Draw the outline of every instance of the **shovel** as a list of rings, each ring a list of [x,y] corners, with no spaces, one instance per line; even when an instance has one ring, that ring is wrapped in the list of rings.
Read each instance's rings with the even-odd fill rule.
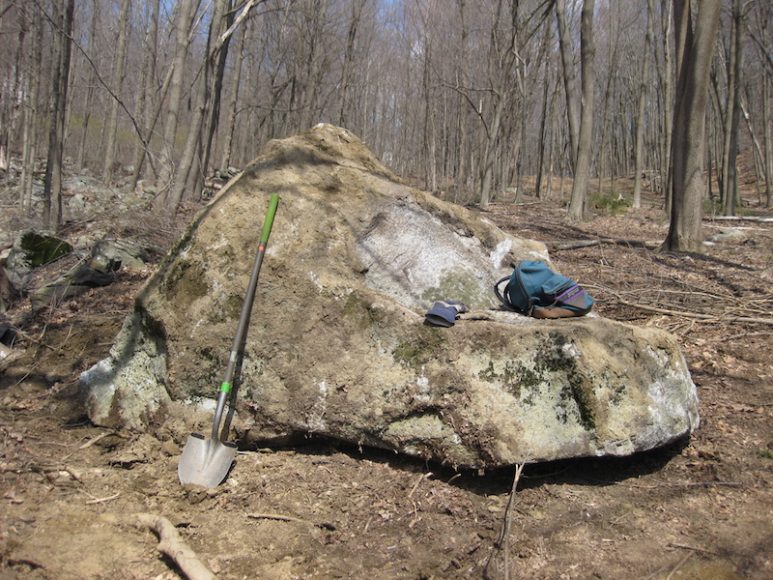
[[[238,445],[226,441],[237,393],[232,384],[236,370],[242,358],[260,270],[280,197],[274,193],[270,198],[269,207],[264,222],[257,254],[242,309],[236,335],[233,344],[224,378],[219,388],[211,435],[209,439],[198,433],[191,433],[184,447],[178,466],[178,477],[182,484],[195,484],[213,488],[220,484],[226,477],[236,455]],[[218,433],[226,402],[230,393],[230,400],[228,417],[222,431]]]

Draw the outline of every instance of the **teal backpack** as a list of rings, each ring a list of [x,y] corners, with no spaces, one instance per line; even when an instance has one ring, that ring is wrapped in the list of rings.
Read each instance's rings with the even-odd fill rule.
[[[525,260],[517,263],[512,274],[499,280],[494,286],[495,294],[507,308],[525,315],[540,318],[554,318],[580,316],[587,314],[593,308],[594,300],[577,282],[553,271],[545,262]],[[503,282],[507,282],[503,291],[499,290]]]

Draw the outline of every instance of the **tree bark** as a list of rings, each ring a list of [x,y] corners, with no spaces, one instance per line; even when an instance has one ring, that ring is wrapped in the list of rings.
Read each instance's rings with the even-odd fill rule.
[[[89,71],[87,83],[86,96],[84,107],[84,116],[80,142],[78,149],[76,165],[80,170],[84,169],[86,162],[86,149],[88,141],[88,133],[93,105],[94,90],[97,80],[94,66]],[[93,0],[91,20],[88,45],[88,54],[93,56],[96,51],[96,41],[97,35],[101,1],[99,0]]]
[[[577,110],[577,104],[578,98],[576,94],[575,68],[569,45],[569,32],[565,14],[566,0],[556,0],[556,14],[565,93],[567,110],[567,118],[569,127],[570,161],[574,170],[580,137],[579,136],[579,116]]]
[[[122,0],[121,9],[119,18],[117,47],[113,66],[111,82],[112,88],[116,95],[121,95],[126,73],[126,56],[131,4],[131,0]],[[116,137],[118,118],[119,104],[117,100],[113,99],[110,109],[110,113],[106,130],[106,142],[103,161],[102,174],[103,181],[109,183],[111,179],[113,166],[115,159]]]
[[[635,146],[635,175],[632,207],[636,209],[641,208],[641,198],[643,163],[644,137],[644,129],[647,95],[647,89],[649,81],[649,64],[650,52],[654,30],[653,22],[655,10],[654,5],[654,0],[647,0],[647,20],[644,47],[642,55],[642,64],[641,81],[639,87],[639,98],[636,127]]]
[[[59,228],[63,223],[62,206],[62,167],[65,129],[65,119],[71,50],[71,41],[74,12],[74,0],[58,0],[54,6],[55,13],[54,20],[56,24],[55,37],[54,58],[52,64],[52,92],[50,112],[49,142],[44,185],[44,196],[43,221],[48,228]]]
[[[158,46],[158,19],[161,0],[151,0],[149,20],[146,28],[144,40],[144,54],[140,85],[138,89],[138,103],[136,116],[142,123],[146,141],[150,141],[154,119],[152,112],[154,85],[156,70]],[[134,170],[131,189],[135,189],[140,177],[147,152],[144,144],[140,142],[135,147],[133,162]]]
[[[26,96],[23,125],[23,154],[21,180],[20,207],[22,214],[30,217],[32,213],[32,189],[38,143],[37,121],[39,111],[42,70],[43,20],[28,7],[25,11],[30,20],[30,24],[32,28],[32,40],[30,49],[31,75],[29,90]]]
[[[182,82],[184,74],[184,67],[187,56],[190,41],[189,34],[192,24],[194,0],[180,0],[177,5],[178,14],[175,22],[176,41],[168,97],[164,119],[163,139],[159,157],[157,186],[164,191],[170,187],[173,173],[173,161],[176,136],[182,92]]]
[[[593,16],[595,0],[584,0],[582,11],[581,38],[582,98],[582,114],[577,155],[575,166],[575,175],[569,209],[569,215],[576,219],[584,218],[586,200],[587,186],[591,155],[591,141],[592,137],[595,69],[595,46],[593,38]]]
[[[216,134],[220,116],[220,106],[222,98],[222,88],[226,62],[231,39],[230,35],[222,44],[216,58],[217,62],[214,71],[211,94],[212,102],[209,112],[206,127],[204,150],[201,163],[202,181],[209,169],[213,141]],[[228,29],[233,20],[231,13],[233,6],[233,0],[226,0],[223,8],[221,33]]]
[[[735,215],[735,210],[738,200],[737,167],[736,160],[738,149],[738,136],[740,116],[740,77],[742,62],[742,17],[740,0],[733,0],[732,12],[733,16],[733,23],[731,37],[730,59],[728,70],[727,104],[725,108],[725,129],[723,153],[723,188],[722,195],[724,215],[730,216]]]
[[[769,110],[770,104],[769,87],[769,83],[768,79],[763,79],[763,90],[762,101],[764,133],[763,133],[765,157],[766,200],[766,207],[773,207],[773,139],[771,136],[771,123]]]
[[[230,100],[228,108],[228,120],[225,132],[226,137],[223,146],[223,153],[220,165],[222,169],[227,169],[231,164],[234,134],[236,122],[239,100],[239,91],[241,80],[242,64],[247,28],[245,26],[240,35],[239,41],[236,50],[235,59],[233,65],[233,73],[230,94]]]
[[[694,0],[674,0],[674,23],[677,34],[677,69],[678,73],[677,96],[674,111],[672,157],[673,175],[671,216],[669,230],[663,248],[670,251],[700,251],[702,244],[702,202],[705,186],[703,171],[703,158],[705,143],[705,121],[709,76],[715,38],[718,27],[721,4],[721,0],[702,0],[694,27],[691,21],[694,8]]]
[[[344,53],[344,57],[341,74],[341,103],[339,113],[339,126],[346,127],[349,114],[349,98],[351,77],[354,58],[355,41],[363,8],[366,0],[352,0],[351,5],[351,13],[347,35],[346,48]]]
[[[210,34],[211,44],[208,44],[205,62],[205,72],[197,106],[189,126],[188,136],[182,156],[175,172],[173,182],[164,199],[167,210],[174,213],[182,200],[186,187],[186,182],[193,166],[196,151],[203,127],[203,123],[210,96],[217,86],[216,71],[216,61],[234,32],[255,5],[257,0],[248,0],[237,17],[230,26],[224,26],[227,4],[227,0],[216,0],[210,25]]]
[[[670,0],[661,0],[661,14],[663,61],[663,69],[661,77],[661,84],[663,88],[663,138],[661,152],[662,163],[661,170],[661,184],[665,199],[664,207],[666,214],[670,215],[671,209],[672,177],[671,152],[672,147],[673,121],[672,68],[673,70],[670,43],[673,6]],[[656,69],[661,72],[660,66]]]

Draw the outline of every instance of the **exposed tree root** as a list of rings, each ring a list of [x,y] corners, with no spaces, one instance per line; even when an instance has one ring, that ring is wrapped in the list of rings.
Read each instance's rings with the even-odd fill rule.
[[[181,538],[173,524],[166,517],[147,513],[138,513],[133,516],[134,524],[152,530],[159,538],[158,550],[170,558],[189,580],[214,580],[215,576],[199,559],[195,553]]]

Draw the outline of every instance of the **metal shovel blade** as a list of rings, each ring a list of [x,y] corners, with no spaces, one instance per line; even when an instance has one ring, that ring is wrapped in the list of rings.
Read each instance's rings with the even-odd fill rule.
[[[216,487],[225,479],[236,456],[237,448],[235,444],[207,438],[197,433],[191,433],[184,447],[178,466],[178,477],[182,484],[194,484],[212,488]]]

